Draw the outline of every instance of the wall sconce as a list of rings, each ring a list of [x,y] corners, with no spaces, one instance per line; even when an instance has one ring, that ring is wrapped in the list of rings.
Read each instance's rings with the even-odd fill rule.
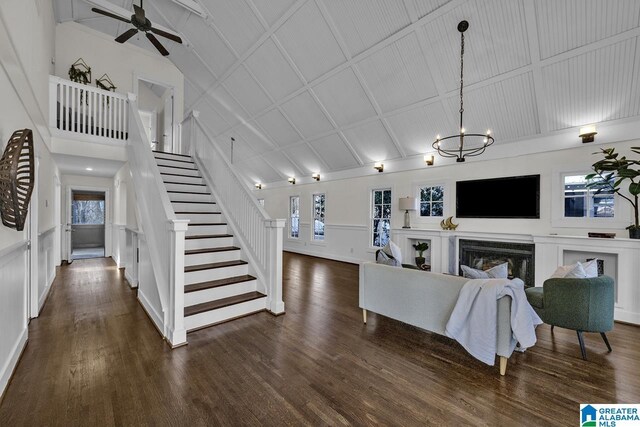
[[[296,181],[295,177],[289,177],[288,180],[289,183],[293,185],[297,182]]]
[[[384,167],[383,163],[379,162],[376,162],[374,165],[374,169],[375,169],[380,173],[382,173],[384,169]]]
[[[312,173],[312,178],[316,181],[320,181],[320,174],[318,173],[314,173],[313,175]]]
[[[590,125],[582,127],[581,127],[579,131],[579,137],[582,138],[582,143],[588,143],[593,142],[595,138],[594,138],[597,133],[595,125]]]
[[[427,166],[432,166],[434,163],[434,156],[432,155],[425,155],[424,158],[424,160]]]
[[[256,183],[255,186],[255,188],[259,190],[263,188],[263,185],[260,183]]]

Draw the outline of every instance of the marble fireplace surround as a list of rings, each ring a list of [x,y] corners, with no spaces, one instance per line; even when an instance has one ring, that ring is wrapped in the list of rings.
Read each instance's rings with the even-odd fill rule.
[[[465,231],[449,231],[411,228],[413,229],[392,229],[392,240],[398,244],[407,262],[411,262],[416,255],[412,245],[420,241],[428,241],[431,246],[425,256],[433,272],[453,274],[458,274],[459,240],[466,240],[514,243],[526,243],[535,245],[535,286],[541,286],[546,278],[550,277],[557,267],[590,257],[605,259],[605,274],[612,276],[616,283],[615,320],[640,325],[640,240],[621,238],[610,239],[590,238],[583,236],[553,235],[538,235]]]

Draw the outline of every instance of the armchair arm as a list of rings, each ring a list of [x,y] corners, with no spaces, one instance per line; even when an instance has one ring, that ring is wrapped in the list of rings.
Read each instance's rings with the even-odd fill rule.
[[[614,293],[614,280],[606,275],[601,277],[580,279],[572,278],[559,278],[549,279],[544,282],[544,321],[549,324],[570,329],[592,332],[605,332],[613,329]]]

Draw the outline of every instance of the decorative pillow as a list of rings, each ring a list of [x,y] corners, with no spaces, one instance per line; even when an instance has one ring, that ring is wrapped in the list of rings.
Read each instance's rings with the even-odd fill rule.
[[[381,249],[388,255],[389,255],[397,260],[399,265],[403,264],[402,263],[402,254],[400,249],[399,246],[390,240],[389,241],[386,246]]]
[[[401,267],[401,263],[400,263],[395,259],[391,256],[387,254],[384,250],[378,250],[376,256],[376,263],[387,265],[395,267]]]
[[[586,275],[585,277],[589,278],[593,278],[598,277],[598,259],[591,259],[593,260],[583,263],[582,264],[583,269],[584,268]]]
[[[508,263],[505,262],[485,271],[477,269],[472,268],[461,264],[461,268],[463,272],[463,277],[471,279],[477,279],[500,278],[508,278]]]
[[[552,275],[551,278],[578,278],[597,277],[597,260],[594,260],[584,264],[578,262],[575,264],[563,266],[559,266],[556,270]],[[589,271],[586,271],[588,267]]]

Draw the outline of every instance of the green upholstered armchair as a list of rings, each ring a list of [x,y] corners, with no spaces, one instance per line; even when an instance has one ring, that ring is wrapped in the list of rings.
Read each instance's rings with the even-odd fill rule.
[[[542,287],[534,287],[526,289],[527,298],[529,302],[544,322],[552,326],[556,326],[576,330],[581,349],[582,357],[586,361],[586,352],[583,339],[582,332],[599,332],[610,353],[612,350],[605,333],[613,329],[614,307],[614,280],[607,275],[594,278],[554,278],[546,280]]]

